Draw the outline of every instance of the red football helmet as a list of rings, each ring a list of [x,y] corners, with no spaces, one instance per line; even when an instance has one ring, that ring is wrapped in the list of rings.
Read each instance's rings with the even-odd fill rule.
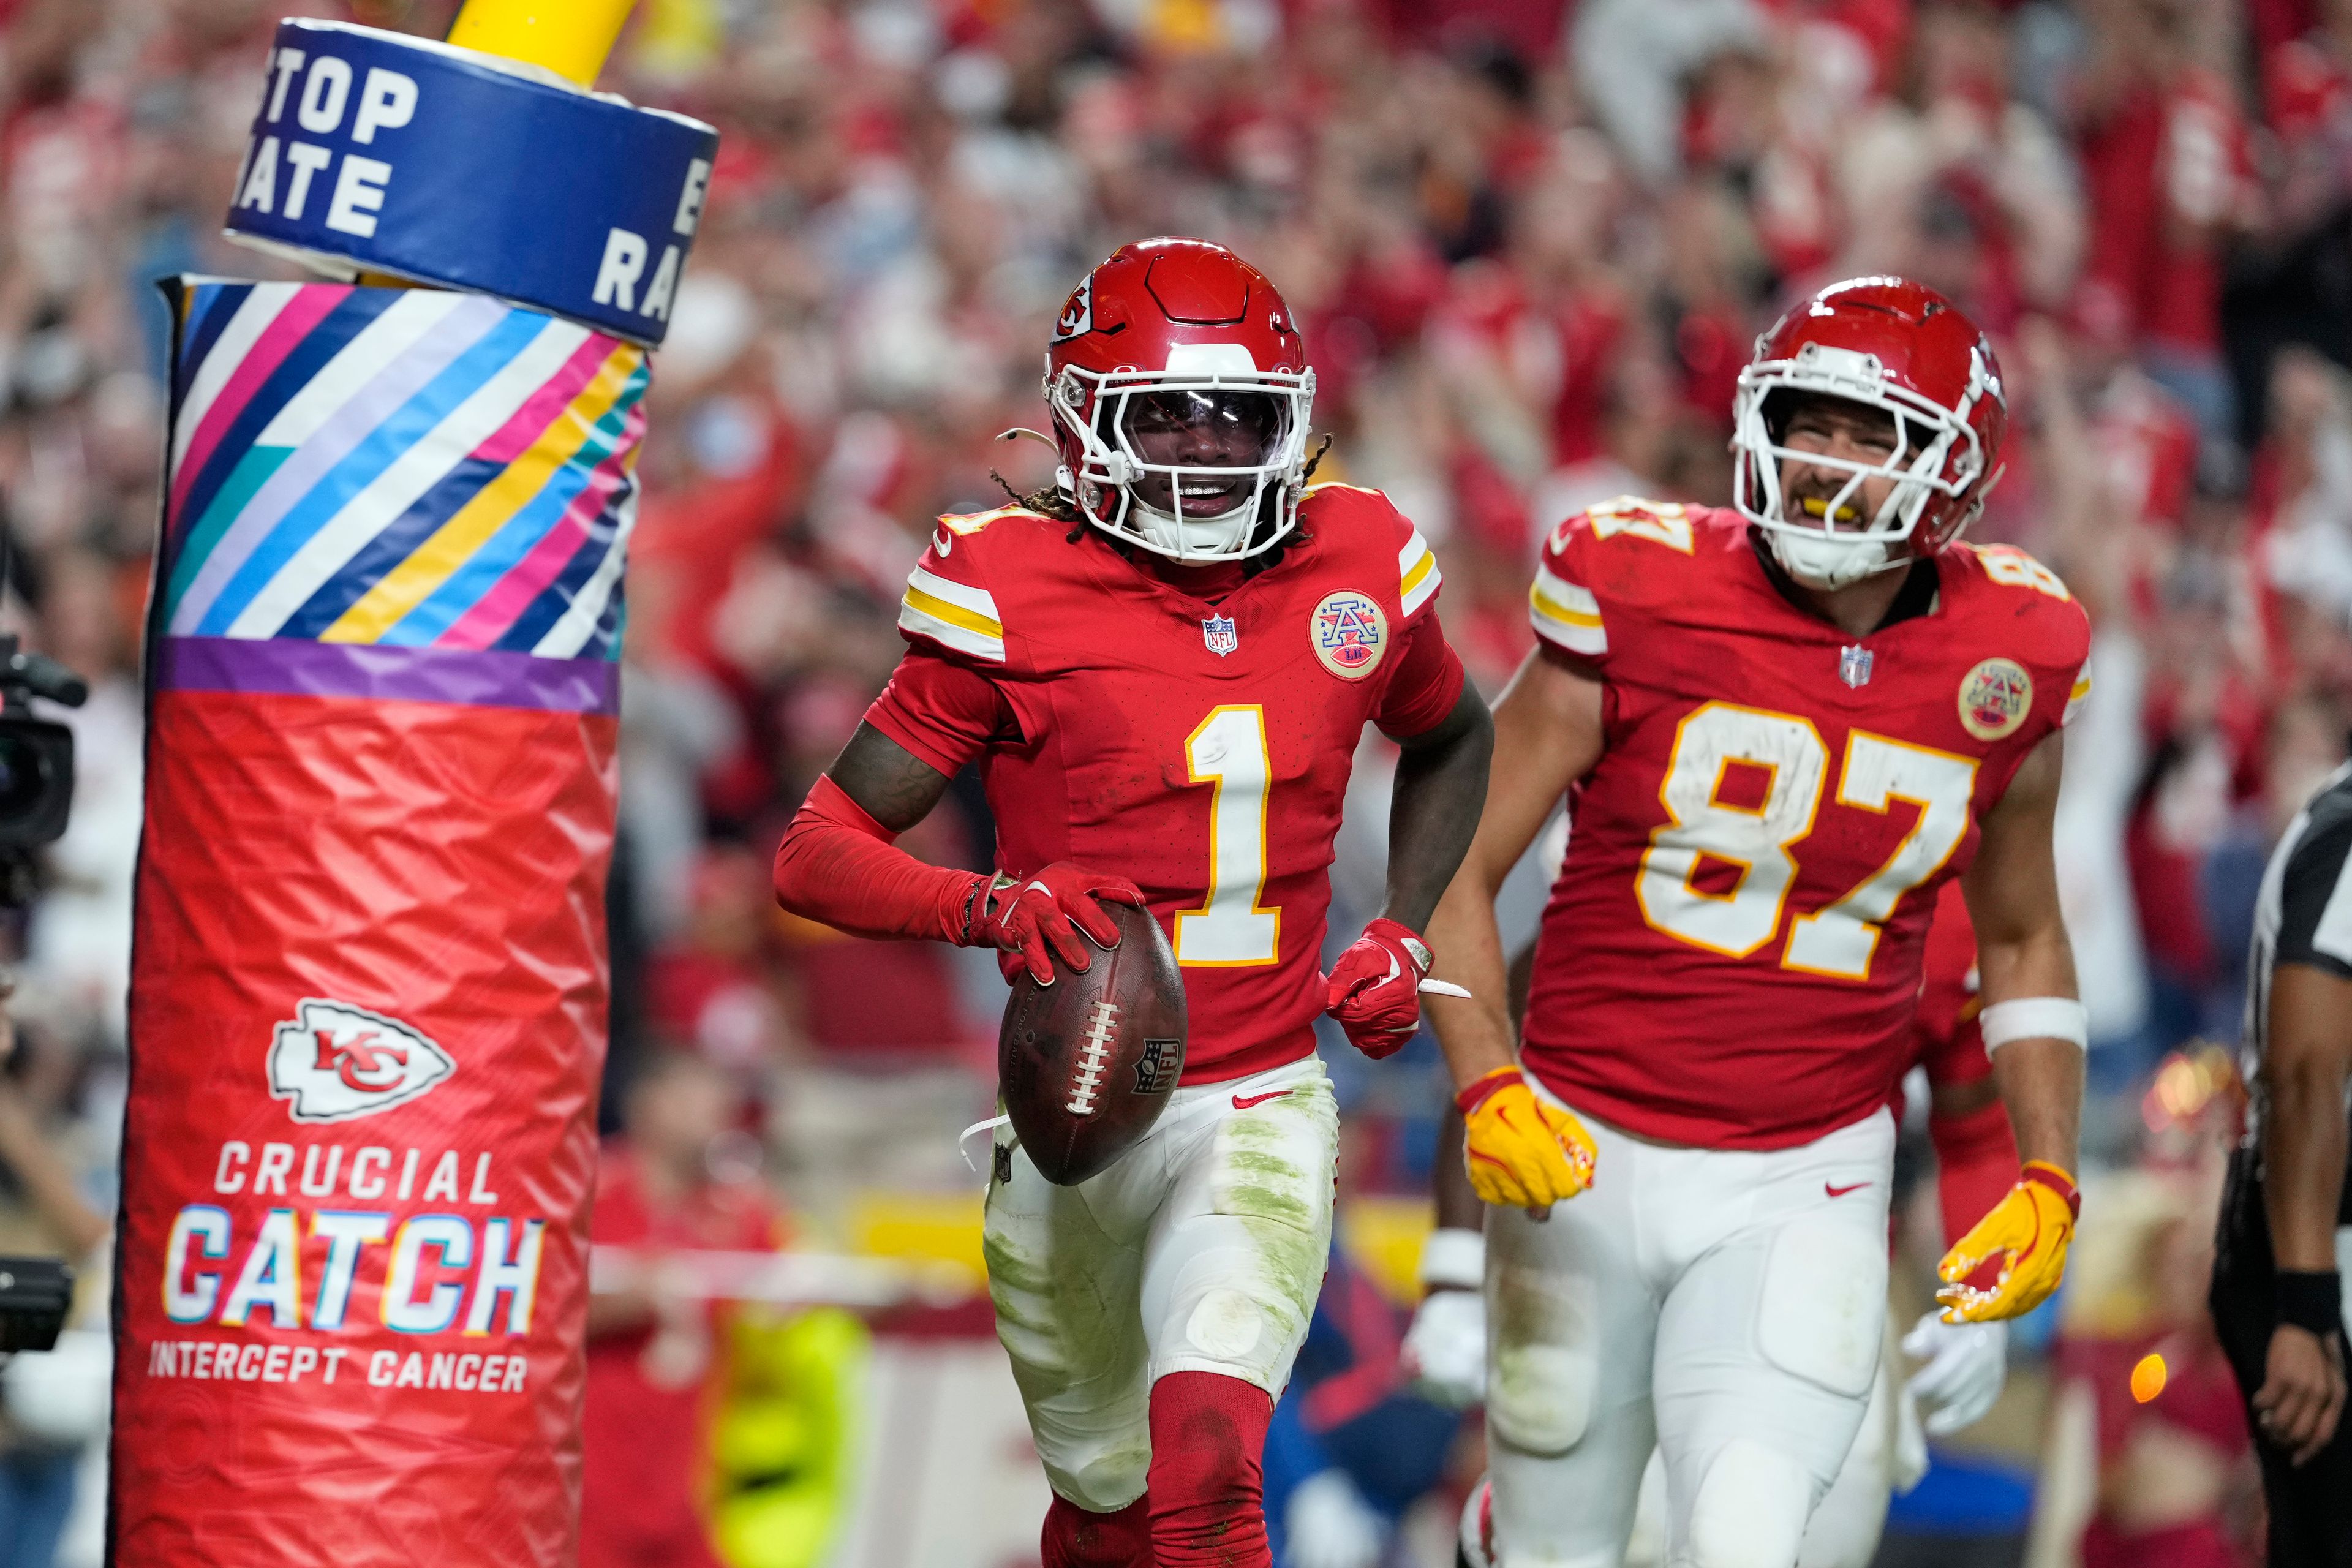
[[[1296,321],[1270,279],[1222,246],[1191,238],[1157,238],[1124,246],[1081,281],[1058,318],[1046,357],[1045,387],[1062,464],[1057,485],[1087,518],[1107,532],[1179,561],[1236,560],[1260,553],[1292,531],[1305,479],[1307,434],[1315,382]]]
[[[1995,480],[2007,413],[1999,366],[1989,341],[1953,304],[1931,289],[1894,277],[1849,279],[1822,289],[1759,339],[1752,363],[1741,374],[1734,407],[1735,506],[1765,533],[1777,560],[1796,580],[1819,588],[1837,588],[1941,549],[1972,522]],[[1883,410],[1894,417],[1894,447],[1883,462],[1869,463],[1791,448],[1783,443],[1793,395],[1826,395]],[[1821,522],[1790,521],[1781,489],[1781,463],[1791,460],[1852,476],[1823,507]],[[1841,530],[1839,520],[1858,515],[1861,487],[1872,477],[1895,481],[1877,514]]]

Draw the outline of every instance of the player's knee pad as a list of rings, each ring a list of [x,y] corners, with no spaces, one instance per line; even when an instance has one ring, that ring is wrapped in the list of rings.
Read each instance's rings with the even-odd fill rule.
[[[1759,1296],[1758,1331],[1760,1351],[1776,1368],[1842,1395],[1858,1399],[1868,1394],[1883,1346],[1887,1264],[1884,1237],[1849,1223],[1810,1217],[1790,1224],[1774,1237]]]
[[[1794,1568],[1813,1500],[1813,1482],[1807,1469],[1794,1458],[1756,1439],[1741,1437],[1727,1442],[1707,1467],[1693,1503],[1686,1552],[1677,1568]]]
[[[1594,1281],[1586,1277],[1510,1264],[1495,1270],[1490,1298],[1492,1319],[1486,1411],[1490,1434],[1512,1448],[1540,1457],[1563,1454],[1582,1439],[1590,1422],[1600,1365]]]
[[[1084,1455],[1075,1468],[1047,1463],[1048,1479],[1055,1494],[1094,1514],[1113,1514],[1135,1502],[1146,1490],[1151,1457],[1148,1440],[1140,1440]]]

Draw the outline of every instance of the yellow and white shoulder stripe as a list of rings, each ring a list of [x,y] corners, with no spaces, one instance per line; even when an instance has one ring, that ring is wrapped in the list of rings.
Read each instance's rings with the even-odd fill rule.
[[[952,649],[978,658],[1003,663],[1006,658],[1003,626],[992,597],[989,593],[932,574],[919,565],[911,572],[898,620],[901,630],[927,637]]]
[[[1416,528],[1400,552],[1401,606],[1403,616],[1410,619],[1438,590],[1443,580],[1435,558],[1420,531]]]
[[[980,512],[966,514],[942,514],[939,519],[940,526],[953,536],[968,536],[980,533],[991,523],[1009,516],[1025,514],[1028,509],[1019,505],[1006,505]]]
[[[1536,633],[1570,652],[1594,657],[1607,653],[1608,644],[1598,599],[1590,590],[1563,579],[1540,563],[1529,595],[1531,621]]]
[[[2069,697],[2062,714],[2062,726],[2072,722],[2084,705],[2092,689],[2092,679],[2086,672],[2078,676],[2070,691]]]

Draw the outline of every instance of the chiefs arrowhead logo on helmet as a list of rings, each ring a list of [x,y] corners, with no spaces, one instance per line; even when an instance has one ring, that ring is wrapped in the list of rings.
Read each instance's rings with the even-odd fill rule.
[[[302,1123],[346,1121],[415,1100],[452,1075],[457,1064],[443,1047],[410,1026],[358,1006],[321,998],[305,998],[299,1004],[296,1017],[276,1026],[268,1055],[268,1074],[271,1097],[289,1100],[290,1119]]]
[[[1051,341],[1058,344],[1092,331],[1092,297],[1093,277],[1090,273],[1075,289],[1057,320]]]

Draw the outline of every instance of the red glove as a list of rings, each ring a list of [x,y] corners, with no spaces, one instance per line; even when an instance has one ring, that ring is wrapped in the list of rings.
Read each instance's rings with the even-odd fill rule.
[[[1327,1011],[1339,1022],[1351,1043],[1367,1056],[1377,1060],[1393,1054],[1412,1038],[1421,1025],[1417,986],[1434,961],[1429,949],[1414,932],[1397,921],[1382,918],[1370,922],[1361,936],[1343,952],[1328,979]]]
[[[1097,901],[1102,900],[1147,907],[1143,892],[1128,879],[1095,872],[1069,862],[1055,862],[1028,879],[1016,879],[1002,874],[979,887],[961,945],[994,947],[1019,959],[1038,985],[1053,984],[1055,958],[1072,972],[1086,973],[1092,960],[1078,932],[1107,952],[1120,941],[1119,929]],[[1018,976],[1020,968],[1008,957],[1000,961],[1010,980]]]

